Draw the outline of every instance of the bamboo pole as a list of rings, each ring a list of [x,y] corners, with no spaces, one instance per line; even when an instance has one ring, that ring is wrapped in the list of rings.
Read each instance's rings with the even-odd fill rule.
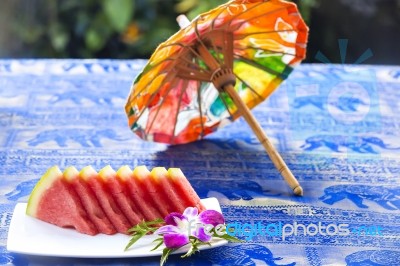
[[[299,183],[290,170],[278,152],[272,144],[258,122],[253,115],[247,106],[243,101],[236,91],[233,86],[229,84],[223,87],[223,90],[226,91],[233,101],[238,109],[239,113],[243,116],[263,146],[277,169],[291,188],[295,195],[302,196],[303,194],[303,190]]]

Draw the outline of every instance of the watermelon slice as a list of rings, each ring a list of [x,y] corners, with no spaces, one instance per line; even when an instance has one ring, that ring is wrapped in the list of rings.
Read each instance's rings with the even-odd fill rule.
[[[117,232],[116,230],[104,212],[92,190],[89,186],[85,181],[80,175],[78,170],[74,167],[70,167],[65,170],[64,174],[64,178],[72,185],[79,197],[88,215],[90,220],[94,223],[100,232],[106,234],[114,234]]]
[[[176,195],[180,195],[181,199],[185,204],[185,206],[197,207],[200,213],[201,212],[205,210],[205,208],[200,201],[199,197],[183,173],[180,168],[170,168],[168,171],[168,175],[171,186],[174,187]]]
[[[140,174],[142,176],[148,176],[149,172],[145,166],[141,167],[136,167],[135,170],[136,174],[127,166],[123,166],[118,170],[117,174],[117,178],[122,182],[123,186],[126,186],[128,193],[132,201],[133,201],[144,218],[144,220],[149,221],[154,220],[158,218],[164,218],[154,206],[151,201],[153,201],[149,195],[146,195],[146,191],[143,185],[139,181],[136,177]]]
[[[83,180],[88,184],[93,191],[106,215],[119,233],[127,234],[127,231],[132,227],[128,220],[122,212],[112,196],[107,190],[105,185],[103,181],[98,175],[106,175],[107,169],[104,170],[103,173],[98,174],[91,166],[87,166],[81,170],[80,175]]]
[[[133,172],[128,166],[123,166],[116,173],[110,166],[106,166],[98,173],[90,166],[83,168],[80,172],[74,167],[69,167],[62,173],[56,165],[48,170],[35,187],[30,197],[26,214],[61,227],[74,228],[79,232],[90,235],[94,235],[99,233],[108,234],[122,233],[126,234],[127,230],[143,220],[149,221],[167,216],[171,212],[182,212],[188,207],[197,207],[200,212],[205,209],[196,193],[182,172],[177,168],[166,169],[161,167],[156,167],[151,172],[144,166],[136,167]]]
[[[151,179],[152,183],[154,183],[157,190],[159,201],[165,207],[168,214],[172,212],[176,212],[183,213],[183,212],[187,206],[182,200],[178,190],[177,192],[172,184],[168,175],[168,171],[163,167],[155,167],[151,172]]]
[[[130,225],[135,225],[141,222],[142,216],[140,212],[134,203],[128,195],[128,192],[125,186],[122,185],[120,180],[117,177],[117,173],[113,170],[111,166],[105,166],[99,173],[99,175],[102,179],[104,183],[107,187],[112,196],[115,200],[118,205],[129,221]]]
[[[63,178],[63,174],[57,166],[54,166],[46,172],[37,184],[32,192],[28,202],[26,213],[31,216],[58,226],[68,228],[73,228],[82,233],[90,235],[95,235],[99,232],[93,223],[89,219],[85,210],[82,205],[78,196],[70,186]]]

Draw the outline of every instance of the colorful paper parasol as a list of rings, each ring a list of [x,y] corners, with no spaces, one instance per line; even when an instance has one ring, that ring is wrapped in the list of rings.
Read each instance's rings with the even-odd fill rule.
[[[308,29],[301,17],[295,4],[278,0],[233,0],[195,18],[191,23],[182,17],[178,20],[182,29],[157,48],[142,72],[134,82],[125,108],[132,131],[145,140],[174,144],[181,144],[198,140],[222,126],[227,119],[234,120],[242,115],[258,137],[276,167],[297,195],[302,195],[303,190],[267,137],[250,110],[268,97],[301,61],[305,57]]]

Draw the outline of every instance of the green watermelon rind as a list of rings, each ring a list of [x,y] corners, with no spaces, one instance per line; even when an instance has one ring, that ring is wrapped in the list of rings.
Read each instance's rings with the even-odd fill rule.
[[[45,191],[49,189],[53,184],[56,181],[63,177],[63,173],[61,171],[58,166],[54,166],[50,168],[49,168],[46,172],[40,179],[32,191],[28,201],[26,212],[27,215],[34,217],[36,217],[38,208],[41,200],[45,194]]]

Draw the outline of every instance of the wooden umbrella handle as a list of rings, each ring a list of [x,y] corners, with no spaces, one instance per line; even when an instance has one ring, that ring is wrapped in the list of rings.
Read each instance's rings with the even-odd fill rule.
[[[226,91],[233,101],[238,109],[239,112],[244,118],[250,126],[265,149],[272,161],[275,166],[296,195],[303,196],[303,190],[299,183],[290,170],[278,152],[272,144],[266,135],[264,131],[247,106],[243,101],[236,91],[233,86],[229,84],[223,87],[223,90]]]

